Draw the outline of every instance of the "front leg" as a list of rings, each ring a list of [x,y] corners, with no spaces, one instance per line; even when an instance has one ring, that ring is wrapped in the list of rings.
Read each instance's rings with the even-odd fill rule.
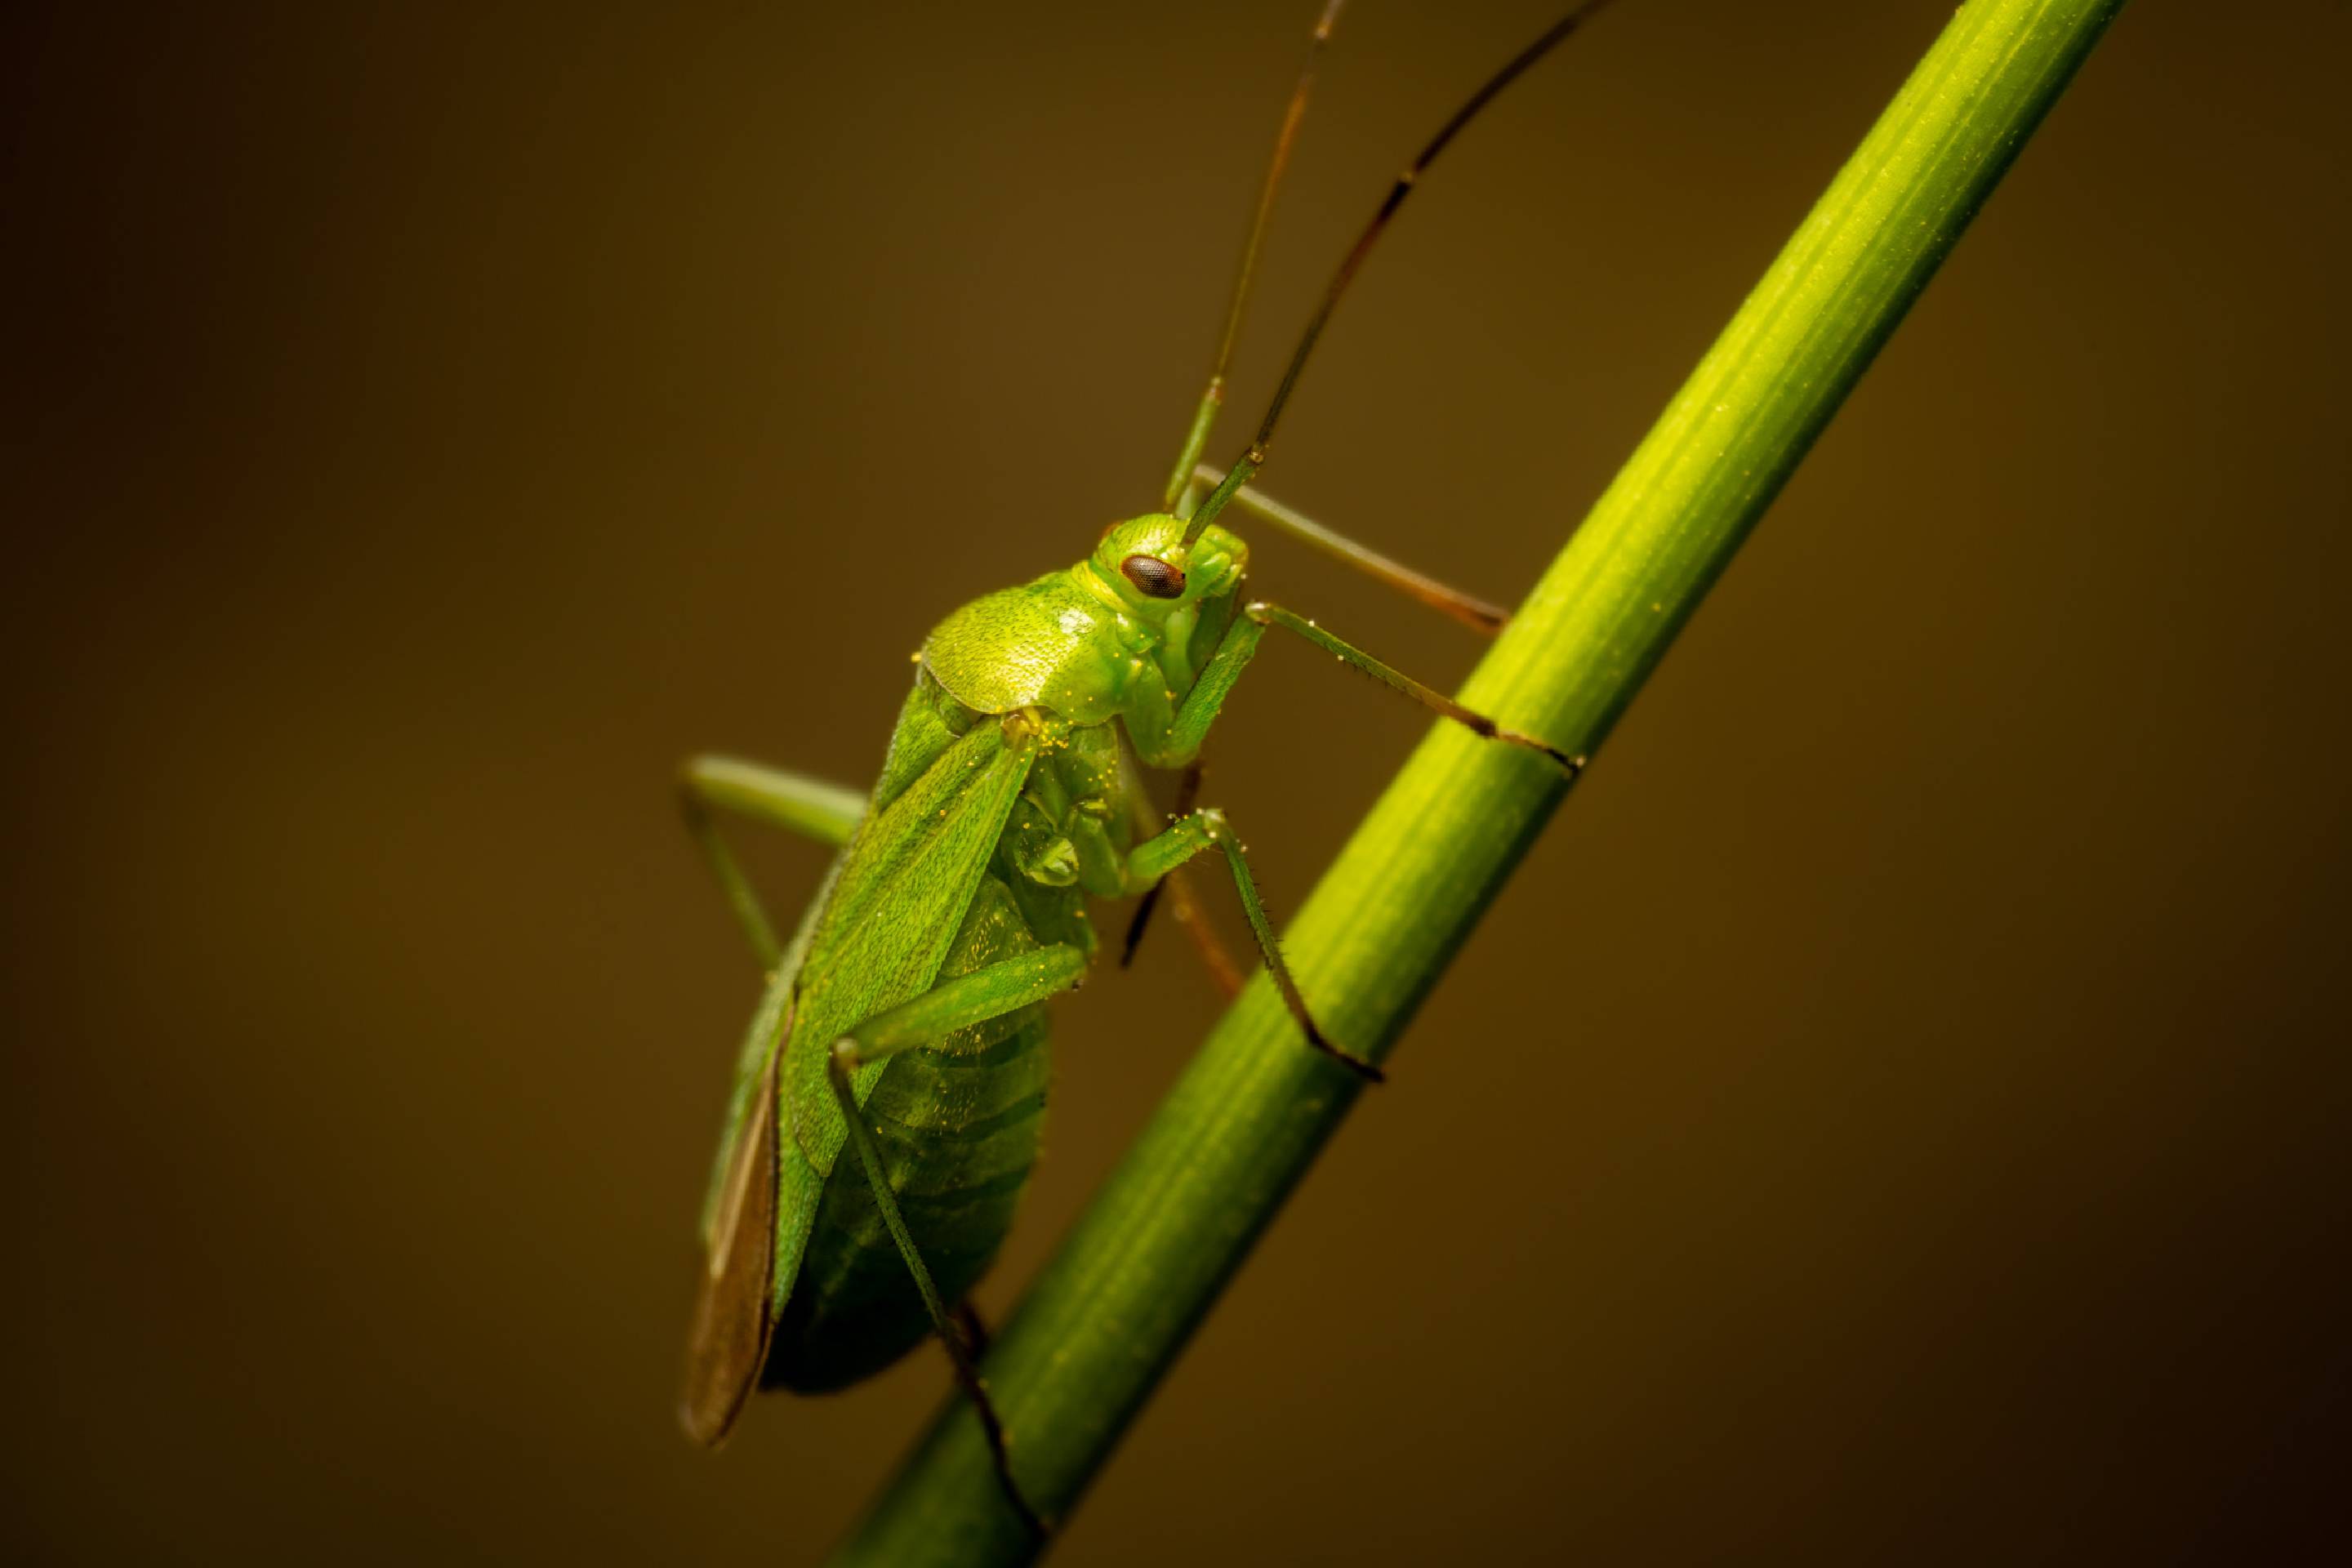
[[[1226,697],[1255,654],[1265,632],[1265,625],[1238,615],[1232,621],[1180,706],[1171,709],[1165,694],[1150,679],[1138,683],[1121,714],[1139,759],[1150,767],[1173,770],[1188,767],[1196,760]]]
[[[1349,643],[1321,628],[1317,623],[1267,601],[1257,601],[1245,605],[1243,616],[1252,624],[1279,626],[1333,656],[1341,662],[1485,739],[1499,741],[1540,753],[1560,768],[1572,782],[1580,773],[1587,759],[1570,755],[1538,738],[1502,726],[1490,718],[1405,675]]]
[[[1248,602],[1230,624],[1221,642],[1181,706],[1164,718],[1164,699],[1156,710],[1131,706],[1125,717],[1139,757],[1150,767],[1181,768],[1194,761],[1226,698],[1256,651],[1268,626],[1283,627],[1335,657],[1338,660],[1480,736],[1532,751],[1548,758],[1572,780],[1580,774],[1587,759],[1568,754],[1538,738],[1502,726],[1492,719],[1405,675],[1309,620],[1268,601]]]

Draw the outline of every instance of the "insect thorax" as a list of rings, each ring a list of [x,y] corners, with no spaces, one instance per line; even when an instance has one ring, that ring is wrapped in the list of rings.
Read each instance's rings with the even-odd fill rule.
[[[919,662],[955,699],[976,712],[1000,714],[1034,707],[1079,726],[1107,723],[1136,700],[1180,702],[1206,657],[1223,635],[1247,559],[1246,545],[1227,531],[1212,526],[1189,552],[1181,546],[1181,520],[1155,513],[1114,526],[1087,561],[971,602],[940,622],[923,644]],[[1172,597],[1148,593],[1121,565],[1139,556],[1166,567],[1150,580],[1160,586],[1181,580]]]

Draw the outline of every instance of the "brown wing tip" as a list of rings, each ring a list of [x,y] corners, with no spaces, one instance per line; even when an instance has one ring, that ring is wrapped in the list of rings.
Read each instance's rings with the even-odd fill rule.
[[[730,1433],[748,1394],[748,1389],[730,1387],[698,1375],[705,1369],[689,1366],[688,1385],[682,1393],[677,1410],[680,1425],[689,1439],[703,1448],[715,1450],[722,1445]]]
[[[771,1307],[777,1207],[778,1154],[776,1146],[775,1065],[772,1058],[755,1091],[752,1109],[742,1128],[711,1234],[707,1268],[690,1327],[679,1417],[688,1436],[704,1447],[716,1447],[726,1438],[757,1383],[767,1355],[772,1327]]]

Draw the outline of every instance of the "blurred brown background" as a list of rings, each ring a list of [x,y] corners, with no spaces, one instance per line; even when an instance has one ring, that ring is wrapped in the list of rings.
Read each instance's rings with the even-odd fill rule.
[[[689,1449],[670,1416],[700,1184],[754,970],[673,818],[674,760],[723,747],[862,783],[873,771],[921,631],[962,598],[1066,562],[1154,495],[1203,368],[1245,207],[1313,7],[1055,4],[976,7],[200,7],[163,15],[18,11],[1,51],[10,216],[5,608],[9,991],[6,1555],[21,1561],[812,1561],[834,1539],[947,1385],[929,1352],[845,1398],[763,1401],[717,1459]],[[1668,662],[1103,1480],[1066,1540],[1063,1562],[2246,1557],[2283,1549],[2338,1483],[2352,1367],[2336,1261],[2346,1247],[2347,502],[2345,8],[2311,0],[2263,11],[2142,3],[2116,29]],[[1641,0],[1518,88],[1441,166],[1338,321],[1266,477],[1275,494],[1468,585],[1507,595],[1531,580],[1934,35],[1948,5]],[[1323,275],[1403,153],[1549,13],[1541,0],[1433,10],[1365,2],[1342,26],[1274,237],[1236,399],[1252,415]],[[1263,658],[1221,729],[1212,789],[1246,827],[1276,906],[1292,907],[1421,727],[1415,714],[1292,648]],[[984,1305],[1000,1314],[1173,1075],[1216,1004],[1167,932],[1144,963],[1063,1007],[1050,1155]],[[1444,683],[1475,657],[1459,630],[1276,540],[1260,548],[1267,588]],[[780,903],[803,899],[821,857],[789,842],[761,853]]]

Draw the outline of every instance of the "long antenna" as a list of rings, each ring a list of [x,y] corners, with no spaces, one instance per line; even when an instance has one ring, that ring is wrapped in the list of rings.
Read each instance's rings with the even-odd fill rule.
[[[1269,162],[1235,276],[1223,328],[1208,382],[1163,494],[1162,507],[1172,508],[1189,485],[1214,419],[1223,402],[1225,376],[1241,329],[1261,247],[1269,224],[1276,189],[1286,168],[1305,112],[1321,55],[1332,33],[1344,0],[1328,0],[1315,28]]]
[[[1250,447],[1192,516],[1182,541],[1188,549],[1240,488],[1255,476],[1263,463],[1277,421],[1322,331],[1360,265],[1422,174],[1464,127],[1508,85],[1608,4],[1607,0],[1590,0],[1574,7],[1494,75],[1461,105],[1394,181],[1389,193],[1343,258],[1300,340]]]

